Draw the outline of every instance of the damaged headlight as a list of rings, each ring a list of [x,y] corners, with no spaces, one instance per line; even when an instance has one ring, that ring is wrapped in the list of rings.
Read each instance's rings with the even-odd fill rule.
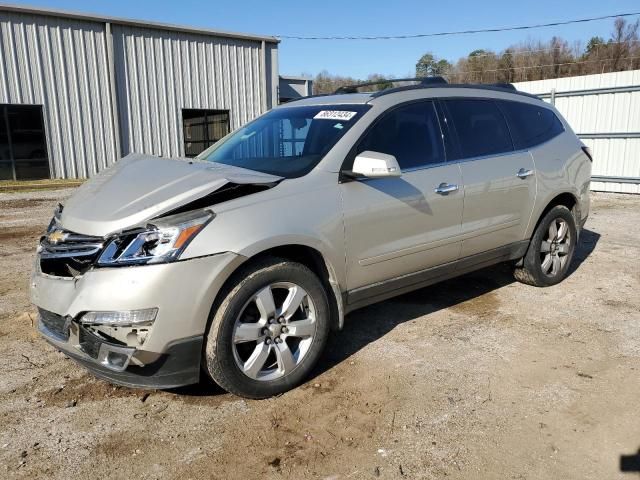
[[[49,233],[55,230],[58,226],[58,225],[63,208],[63,205],[59,202],[54,210],[53,216],[47,228],[46,232]]]
[[[192,212],[184,213],[160,218],[154,221],[143,230],[137,230],[123,233],[110,241],[97,261],[99,266],[137,265],[143,264],[164,263],[176,260],[189,243],[215,215],[211,212],[206,210],[199,210]]]

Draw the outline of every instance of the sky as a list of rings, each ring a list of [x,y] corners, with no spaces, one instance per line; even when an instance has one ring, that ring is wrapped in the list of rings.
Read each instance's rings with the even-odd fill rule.
[[[257,34],[315,36],[340,35],[398,35],[534,24],[629,12],[640,11],[639,0],[454,0],[387,0],[383,1],[339,0],[224,0],[182,0],[178,1],[126,0],[95,1],[77,0],[30,0],[26,2],[15,1],[11,3],[78,11],[113,16]],[[584,45],[595,34],[609,39],[613,19],[588,23],[531,30],[403,40],[312,41],[283,39],[279,47],[279,70],[282,75],[314,75],[323,70],[339,75],[366,78],[371,72],[396,77],[413,75],[416,61],[429,50],[439,57],[454,61],[478,48],[501,50],[513,44],[529,39],[549,39],[556,34],[571,42],[582,41]]]

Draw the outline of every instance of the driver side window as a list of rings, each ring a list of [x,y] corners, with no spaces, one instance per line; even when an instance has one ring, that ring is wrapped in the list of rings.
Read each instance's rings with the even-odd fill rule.
[[[402,170],[417,168],[444,162],[445,158],[443,141],[434,104],[430,100],[401,106],[386,113],[376,122],[359,144],[356,154],[369,150],[394,155]]]

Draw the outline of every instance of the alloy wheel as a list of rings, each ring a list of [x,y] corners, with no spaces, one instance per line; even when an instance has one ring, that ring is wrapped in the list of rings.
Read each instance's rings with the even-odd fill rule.
[[[547,276],[554,277],[561,273],[569,258],[571,242],[569,227],[566,221],[562,218],[555,218],[549,225],[547,235],[547,239],[542,241],[540,249],[540,256],[542,272]]]
[[[288,282],[278,282],[269,285],[256,292],[243,307],[235,323],[233,333],[233,353],[236,364],[243,373],[254,380],[265,381],[273,380],[286,376],[300,364],[308,352],[316,332],[316,308],[310,296],[301,286]]]

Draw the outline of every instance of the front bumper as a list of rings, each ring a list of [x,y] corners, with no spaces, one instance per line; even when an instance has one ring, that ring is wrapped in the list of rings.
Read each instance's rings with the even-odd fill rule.
[[[200,361],[203,340],[202,336],[179,340],[170,345],[164,353],[156,355],[154,361],[147,354],[147,363],[143,365],[134,365],[130,362],[138,349],[108,342],[88,330],[78,323],[68,318],[58,316],[43,310],[39,311],[38,330],[48,342],[92,372],[96,376],[120,385],[141,388],[172,388],[199,382],[200,376]]]
[[[31,282],[31,295],[33,303],[39,308],[39,331],[48,342],[89,369],[97,376],[125,386],[152,388],[170,388],[195,383],[199,380],[203,338],[212,304],[222,284],[244,258],[230,252],[221,254],[165,264],[130,267],[93,269],[76,278],[55,277],[41,273],[37,259]],[[152,308],[159,308],[154,324],[148,328],[144,341],[132,340],[125,343],[100,336],[80,324],[79,319],[86,311],[113,311]]]

